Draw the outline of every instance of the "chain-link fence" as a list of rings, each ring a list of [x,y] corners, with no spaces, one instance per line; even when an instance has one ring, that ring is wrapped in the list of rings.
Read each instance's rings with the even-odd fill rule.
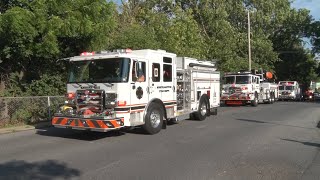
[[[8,125],[20,124],[24,123],[25,124],[31,124],[43,121],[47,121],[50,120],[51,116],[58,108],[60,104],[63,104],[64,100],[64,96],[34,96],[32,97],[0,97],[0,127]]]

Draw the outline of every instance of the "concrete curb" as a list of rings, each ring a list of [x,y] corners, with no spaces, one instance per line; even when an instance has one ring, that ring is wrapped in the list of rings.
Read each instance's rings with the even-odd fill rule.
[[[5,128],[1,128],[0,131],[0,135],[2,134],[6,134],[11,133],[24,131],[36,129],[38,129],[50,127],[52,126],[50,121],[46,121],[48,122],[42,122],[32,125],[26,125],[13,127]]]

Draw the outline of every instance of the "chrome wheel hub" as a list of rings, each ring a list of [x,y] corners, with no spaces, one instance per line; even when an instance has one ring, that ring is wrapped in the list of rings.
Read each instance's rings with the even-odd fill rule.
[[[205,116],[207,112],[207,108],[205,103],[204,102],[200,108],[200,112],[202,116]]]
[[[160,113],[156,112],[152,112],[150,115],[150,119],[151,125],[153,128],[157,128],[159,125],[161,120],[160,117],[161,119]]]

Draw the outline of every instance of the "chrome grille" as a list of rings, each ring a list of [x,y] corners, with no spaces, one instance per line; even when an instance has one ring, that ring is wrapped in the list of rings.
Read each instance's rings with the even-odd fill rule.
[[[76,105],[77,105],[79,109],[86,107],[91,107],[92,110],[96,112],[101,112],[103,111],[104,99],[104,90],[88,89],[82,89],[76,91]]]

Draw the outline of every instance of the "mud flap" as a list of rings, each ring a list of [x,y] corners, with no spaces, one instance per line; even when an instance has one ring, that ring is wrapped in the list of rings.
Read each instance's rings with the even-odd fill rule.
[[[217,109],[218,108],[210,108],[210,115],[217,115],[218,114]]]
[[[167,120],[163,120],[162,129],[167,129]]]

